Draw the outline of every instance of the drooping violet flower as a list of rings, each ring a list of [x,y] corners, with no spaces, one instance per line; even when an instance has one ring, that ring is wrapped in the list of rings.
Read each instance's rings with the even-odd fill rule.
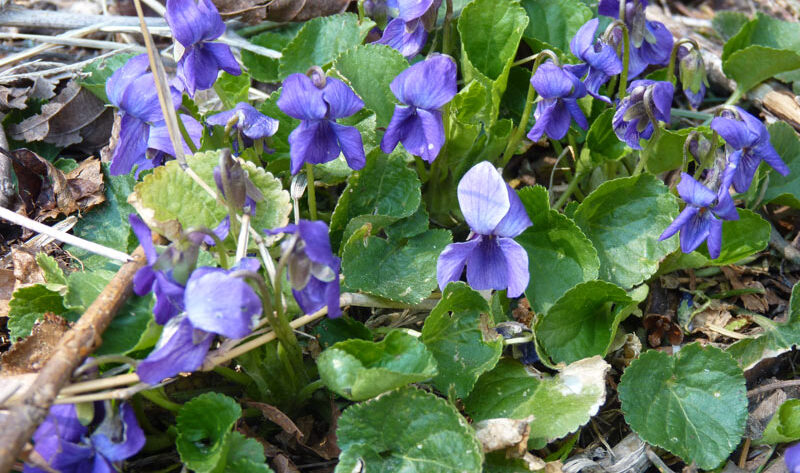
[[[728,156],[730,170],[733,169],[732,182],[734,189],[740,193],[746,192],[761,161],[765,161],[779,173],[784,176],[789,174],[790,170],[771,144],[768,130],[759,119],[737,106],[738,120],[735,113],[727,111],[712,120],[711,128],[724,138],[728,146],[736,150]]]
[[[612,125],[617,136],[620,140],[626,142],[632,149],[643,149],[639,143],[639,139],[649,139],[652,135],[657,124],[652,121],[650,114],[657,121],[669,123],[670,119],[674,87],[671,83],[663,81],[639,80],[632,82],[628,88],[628,95],[619,102],[612,121]]]
[[[800,473],[800,443],[796,443],[785,450],[784,455],[785,463],[789,473]]]
[[[382,36],[376,43],[385,44],[400,52],[404,57],[409,58],[416,56],[425,44],[427,37],[427,31],[435,20],[441,0],[396,0],[388,2],[387,6],[398,10],[397,17],[393,19],[387,24]]]
[[[677,53],[679,76],[684,94],[693,109],[697,109],[702,103],[705,96],[707,82],[705,65],[702,56],[698,50],[693,46],[689,49],[683,47],[679,48]]]
[[[177,65],[177,76],[185,84],[187,93],[193,97],[197,90],[204,90],[212,87],[221,69],[232,75],[241,75],[241,70],[228,45],[210,42],[225,33],[225,26],[217,9],[211,0],[167,0],[165,17],[175,38],[185,49]]]
[[[647,0],[626,0],[625,11],[625,23],[629,31],[630,42],[629,67],[628,78],[634,78],[641,74],[649,65],[665,65],[669,62],[669,58],[673,45],[673,36],[662,22],[646,21],[645,10],[648,4]],[[601,0],[598,6],[598,14],[615,18],[619,18],[619,0]],[[622,34],[617,28],[611,39],[618,45],[622,40]]]
[[[218,189],[234,208],[241,209],[243,213],[255,216],[257,202],[263,200],[264,196],[248,177],[247,173],[238,161],[230,158],[230,153],[224,161],[225,174],[228,185],[228,191],[225,187],[222,168],[218,165],[214,168],[213,172],[215,183]],[[230,222],[231,216],[229,213],[212,232],[221,240],[226,239],[230,231]],[[200,240],[211,246],[215,245],[214,239],[207,235],[194,235],[190,237],[199,245]]]
[[[114,149],[109,170],[112,175],[127,174],[137,165],[137,173],[164,163],[167,155],[175,155],[174,149],[170,140],[159,103],[153,74],[148,72],[149,62],[146,53],[132,58],[123,66],[115,71],[106,83],[106,92],[110,102],[118,108],[121,116],[119,140]],[[180,115],[193,142],[198,146],[202,135],[202,126],[190,116]],[[180,94],[176,89],[170,88],[173,107],[177,108],[180,103]],[[191,152],[181,137],[185,153]]]
[[[129,214],[129,222],[144,251],[147,261],[147,265],[138,270],[134,277],[134,292],[141,297],[152,291],[155,295],[156,301],[153,310],[155,321],[161,325],[165,324],[173,317],[183,310],[184,286],[173,278],[173,272],[170,263],[176,252],[174,247],[168,248],[160,258],[152,241],[152,234],[149,228],[140,217],[134,214]]]
[[[100,423],[90,436],[88,428],[81,424],[74,404],[55,405],[51,408],[48,416],[33,435],[34,451],[24,468],[23,473],[45,473],[55,471],[62,473],[109,473],[118,470],[116,464],[134,455],[144,446],[145,436],[137,421],[133,408],[127,403],[120,404],[118,412],[112,411],[107,403],[104,409],[101,404],[95,403],[95,420]]]
[[[534,113],[535,123],[527,136],[533,141],[538,141],[545,132],[550,139],[561,140],[566,134],[573,118],[582,129],[588,129],[587,119],[577,103],[577,99],[586,95],[586,89],[584,85],[577,77],[556,65],[551,61],[547,61],[539,66],[531,79],[531,83],[542,99],[538,103]]]
[[[445,140],[442,114],[439,108],[449,102],[456,94],[456,64],[449,56],[437,55],[413,65],[401,73],[391,82],[390,88],[403,105],[396,105],[392,118],[381,141],[381,150],[386,153],[391,153],[400,141],[411,155],[418,156],[429,163],[433,162],[438,155]]]
[[[508,289],[508,297],[519,297],[529,283],[528,255],[513,239],[532,224],[519,197],[503,180],[501,175],[491,163],[484,161],[474,166],[462,177],[457,189],[459,204],[465,219],[472,231],[467,242],[449,244],[439,257],[437,265],[437,280],[441,290],[450,282],[459,280],[466,264],[467,282],[475,290]]]
[[[248,147],[252,147],[255,140],[266,138],[272,136],[277,132],[279,124],[278,120],[265,115],[260,112],[247,102],[240,102],[231,110],[222,112],[212,115],[206,119],[206,122],[211,125],[227,127],[230,122],[231,126],[231,131],[236,130],[243,146]],[[234,139],[233,144],[234,150],[238,152],[239,140]]]
[[[230,270],[208,267],[197,268],[191,275],[186,285],[183,304],[185,308],[185,313],[172,318],[165,326],[161,336],[154,350],[137,367],[136,373],[143,382],[153,384],[182,372],[194,371],[201,366],[216,333],[229,338],[241,338],[249,334],[262,311],[261,301],[253,289],[241,278],[230,275],[237,270],[257,271],[260,265],[256,259],[245,258]]]
[[[722,184],[716,193],[686,173],[682,173],[682,178],[677,187],[678,193],[687,204],[681,213],[664,231],[659,238],[659,241],[667,239],[680,231],[680,242],[681,250],[685,253],[691,253],[706,240],[709,253],[712,259],[719,257],[722,243],[722,220],[738,220],[739,216],[726,185]]]
[[[309,221],[301,219],[298,224],[291,224],[281,228],[263,230],[269,235],[284,233],[294,236],[284,241],[283,245],[289,245],[295,239],[294,246],[288,260],[287,276],[292,286],[292,292],[298,304],[305,314],[310,314],[327,305],[329,318],[335,318],[341,315],[339,304],[340,291],[339,276],[341,260],[332,254],[327,225],[321,221]]]
[[[588,93],[594,97],[611,104],[610,98],[599,94],[599,88],[607,82],[611,77],[620,73],[623,67],[622,62],[613,47],[599,39],[595,40],[595,36],[600,20],[596,18],[588,21],[580,28],[570,43],[570,51],[585,64],[571,65],[565,65],[564,69],[577,77],[585,77],[583,81]]]
[[[293,118],[300,119],[301,123],[289,136],[291,164],[291,174],[297,174],[305,163],[320,164],[335,160],[342,152],[348,164],[353,170],[359,170],[365,165],[366,161],[360,132],[354,126],[346,126],[336,123],[336,119],[347,117],[353,115],[364,107],[364,102],[345,84],[336,78],[327,78],[320,70],[312,72],[314,80],[305,75],[297,73],[288,76],[283,82],[283,90],[277,104],[282,111]]]

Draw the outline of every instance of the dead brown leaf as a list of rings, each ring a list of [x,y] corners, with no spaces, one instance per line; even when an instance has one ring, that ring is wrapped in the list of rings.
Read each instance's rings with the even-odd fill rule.
[[[61,214],[68,215],[77,211],[85,211],[105,201],[103,178],[99,159],[91,158],[82,161],[76,169],[65,174],[48,161],[29,150],[23,148],[13,151],[14,161],[14,169],[19,181],[19,194],[25,206],[28,215],[39,221],[57,217]]]
[[[98,145],[103,134],[106,142],[110,135],[112,123],[111,118],[113,112],[105,107],[102,101],[89,91],[80,87],[77,82],[71,81],[53,100],[42,106],[41,113],[30,117],[17,124],[9,126],[8,130],[13,139],[28,141],[44,141],[60,147],[64,147],[82,142],[86,136],[90,136]]]
[[[281,22],[296,22],[305,21],[317,17],[327,16],[343,12],[349,4],[351,0],[274,0],[267,5],[266,19],[270,21]]]
[[[265,403],[251,401],[247,401],[243,404],[258,409],[267,420],[276,424],[285,432],[295,438],[299,443],[304,437],[304,435],[291,419],[285,414],[277,408],[269,404]]]
[[[738,268],[731,266],[722,266],[721,270],[731,284],[732,288],[737,290],[742,289],[747,289],[758,288],[764,290],[764,286],[759,282],[748,278],[748,282],[743,282],[740,278],[742,272]],[[745,307],[749,310],[760,313],[766,313],[769,308],[766,300],[761,294],[741,294],[740,299]]]
[[[62,335],[68,331],[69,325],[67,321],[61,317],[47,312],[42,319],[36,322],[30,336],[12,345],[11,349],[0,356],[0,367],[3,373],[11,375],[36,372],[45,364],[58,345]]]
[[[43,271],[41,269],[35,259],[35,255],[25,250],[18,248],[12,249],[12,259],[14,268],[13,273],[17,283],[16,288],[45,282]]]
[[[16,279],[12,270],[4,269],[0,269],[0,317],[7,316],[9,311],[8,304],[14,291]]]
[[[709,307],[696,315],[692,320],[692,333],[701,333],[707,336],[709,340],[713,342],[717,341],[720,337],[724,336],[716,329],[721,327],[723,328],[731,321],[732,317],[729,304],[715,303]]]
[[[649,314],[643,319],[643,324],[648,333],[648,344],[652,347],[657,347],[661,345],[662,340],[665,336],[670,345],[680,345],[683,339],[683,332],[678,324],[675,323],[670,317],[658,314]]]

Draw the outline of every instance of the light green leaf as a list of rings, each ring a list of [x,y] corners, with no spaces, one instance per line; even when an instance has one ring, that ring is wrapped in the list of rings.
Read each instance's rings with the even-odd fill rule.
[[[227,456],[223,473],[274,473],[265,463],[266,459],[264,452],[264,446],[256,440],[251,438],[246,437],[237,431],[232,431],[228,437]]]
[[[700,469],[709,470],[717,467],[725,460],[741,441],[748,413],[745,380],[741,369],[732,357],[721,350],[710,346],[705,348],[696,343],[684,345],[674,357],[654,349],[645,352],[628,367],[623,374],[618,390],[625,419],[633,430],[646,442],[663,448],[680,457],[687,463],[695,462]]]
[[[51,312],[57,315],[63,315],[67,310],[64,306],[62,295],[49,289],[40,283],[34,285],[20,288],[13,292],[12,298],[9,302],[9,309],[7,325],[9,336],[12,342],[30,335],[35,322],[47,312]]]
[[[770,171],[769,176],[769,183],[764,196],[764,202],[771,202],[781,205],[786,205],[800,209],[800,138],[791,125],[785,122],[777,122],[768,126],[771,144],[790,169],[790,173],[785,177],[776,172]]]
[[[368,235],[368,230],[362,228],[353,234],[345,246],[342,255],[342,270],[345,285],[352,290],[359,290],[395,301],[416,304],[423,300],[437,287],[436,268],[439,255],[452,240],[450,232],[442,229],[430,230],[406,240],[386,240]]]
[[[132,53],[123,53],[95,60],[84,67],[82,71],[81,77],[78,81],[81,86],[87,89],[103,101],[108,103],[108,98],[105,91],[106,83],[115,70],[121,67],[131,58],[136,55]]]
[[[389,87],[392,80],[399,74],[408,67],[408,62],[397,50],[382,44],[370,43],[347,50],[337,57],[332,68],[339,72],[365,103],[365,107],[376,112],[378,126],[384,127],[388,125],[394,111],[396,100]]]
[[[793,346],[800,344],[800,284],[795,284],[792,290],[788,318],[784,321],[778,321],[761,316],[756,316],[756,321],[765,332],[757,337],[740,340],[727,348],[727,352],[731,354],[746,371],[763,359],[774,357],[791,350]]]
[[[760,83],[781,73],[791,71],[800,68],[800,54],[794,51],[782,49],[778,49],[757,45],[753,45],[732,53],[728,59],[723,62],[723,70],[726,75],[737,82],[737,90],[744,93]],[[753,64],[759,64],[759,67],[753,67]]]
[[[426,319],[423,327],[421,340],[433,354],[437,362],[439,373],[433,380],[434,385],[440,392],[449,393],[452,388],[457,397],[462,398],[468,395],[480,375],[494,367],[502,352],[502,340],[499,335],[492,339],[487,339],[481,327],[481,323],[488,324],[492,322],[491,311],[487,302],[482,296],[462,282],[448,284],[443,293],[441,300]]]
[[[407,155],[403,150],[398,149],[388,156],[376,151],[368,156],[366,166],[349,178],[348,183],[339,200],[331,218],[330,229],[332,243],[335,249],[340,242],[344,243],[356,229],[368,222],[373,226],[373,231],[376,232],[382,227],[405,217],[411,216],[419,207],[421,200],[421,184],[415,172],[407,166],[405,159]],[[350,220],[360,216],[367,217],[355,223]]]
[[[213,88],[217,93],[221,100],[225,109],[232,109],[240,102],[247,102],[248,100],[251,82],[249,74],[245,73],[234,76],[224,71],[214,84]]]
[[[263,82],[279,82],[281,78],[279,74],[279,59],[263,56],[247,50],[241,49],[242,61],[253,79]],[[253,37],[248,40],[253,44],[278,51],[282,50],[290,43],[294,36],[275,32],[265,32]]]
[[[492,104],[491,109],[482,119],[487,124],[493,123],[497,116],[501,99],[506,87],[510,69],[523,33],[529,21],[525,11],[516,0],[474,0],[467,5],[462,12],[457,26],[462,42],[462,52],[461,65],[465,83],[477,80],[483,84],[489,96],[488,104]]]
[[[729,10],[717,11],[712,21],[712,26],[720,35],[726,41],[738,33],[744,25],[750,21],[749,17],[745,14],[737,11]]]
[[[235,400],[227,396],[217,393],[209,392],[196,397],[182,406],[176,418],[177,435],[176,446],[182,462],[190,469],[198,473],[204,473],[211,472],[227,455],[227,447],[231,429],[241,415],[241,408]]]
[[[554,376],[532,374],[518,361],[503,358],[493,370],[480,377],[471,394],[464,402],[466,411],[474,421],[496,418],[524,419],[534,416],[530,424],[532,442],[540,448],[550,441],[560,438],[584,425],[598,410],[605,400],[605,376],[610,366],[598,356],[570,364]]]
[[[768,424],[760,441],[767,444],[788,443],[800,440],[800,399],[787,399],[778,409]]]
[[[139,213],[160,223],[155,225],[167,233],[165,224],[176,219],[183,229],[200,226],[212,229],[228,214],[227,208],[214,200],[181,169],[177,161],[170,161],[166,165],[157,168],[135,187],[135,205],[141,209]],[[255,186],[260,190],[265,198],[256,204],[256,213],[251,222],[253,228],[259,229],[280,227],[286,225],[291,208],[288,192],[282,189],[281,182],[269,173],[249,162],[244,162],[243,166]],[[210,187],[216,187],[213,177],[213,168],[218,165],[219,155],[217,151],[209,151],[188,157],[187,163]],[[176,236],[168,234],[168,238]]]
[[[316,360],[321,379],[329,389],[348,399],[358,401],[368,399],[390,390],[412,383],[432,378],[437,372],[436,361],[424,345],[414,337],[401,331],[391,331],[381,342],[353,339],[337,343],[323,352]]]
[[[580,27],[593,17],[592,10],[580,0],[522,0],[522,5],[525,9],[530,20],[524,33],[523,37],[535,50],[538,46],[537,41],[554,47],[562,51],[568,51],[570,42]]]
[[[374,26],[374,22],[368,19],[359,25],[358,16],[352,13],[344,13],[330,16],[313,18],[305,23],[298,33],[282,51],[283,56],[280,60],[279,71],[279,78],[283,79],[293,73],[304,73],[312,66],[324,66],[331,62],[341,53],[361,43],[370,29]]]
[[[676,199],[662,182],[648,173],[635,177],[620,178],[606,182],[593,191],[578,207],[574,215],[575,222],[592,242],[597,251],[600,262],[599,278],[628,289],[642,282],[654,274],[658,268],[659,262],[678,246],[675,239],[658,242],[659,236],[679,213]]]
[[[473,430],[452,404],[431,394],[412,388],[404,388],[372,400],[351,406],[338,419],[337,440],[342,451],[335,472],[340,473],[354,472],[361,461],[364,465],[363,471],[373,473],[387,473],[400,471],[434,473],[477,473],[481,471],[482,456],[481,449]]]
[[[67,283],[66,277],[63,271],[59,266],[57,261],[52,257],[43,252],[36,253],[36,262],[43,272],[45,280],[50,289],[58,291],[60,287],[65,286]]]
[[[589,281],[577,285],[562,296],[538,322],[535,328],[537,340],[554,362],[569,363],[596,355],[605,356],[613,341],[622,318],[629,314],[624,310],[633,301],[620,287],[603,281]]]
[[[707,138],[710,138],[711,130],[707,127],[696,127],[694,128],[685,128],[677,131],[663,130],[657,141],[649,142],[647,152],[651,155],[646,164],[647,171],[655,175],[659,174],[663,172],[680,168],[683,162],[683,151],[685,142],[688,135],[693,131],[698,131],[705,134]]]
[[[757,45],[777,49],[792,51],[800,51],[800,26],[795,22],[784,21],[762,13],[757,13],[755,19],[748,21],[740,17],[732,22],[740,23],[741,25],[735,35],[728,40],[724,46],[722,57],[723,62],[727,61],[734,53],[753,45]]]
[[[530,281],[525,293],[536,313],[544,313],[569,289],[582,282],[597,279],[599,264],[597,253],[592,244],[579,228],[570,219],[549,207],[547,190],[540,186],[525,188],[518,193],[532,221],[533,225],[515,239],[528,253]]]

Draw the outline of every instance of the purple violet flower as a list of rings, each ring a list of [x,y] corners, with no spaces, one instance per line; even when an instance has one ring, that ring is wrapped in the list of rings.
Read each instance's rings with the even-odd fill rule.
[[[353,170],[359,170],[365,165],[366,160],[360,133],[355,127],[336,124],[336,119],[351,116],[363,108],[365,104],[348,86],[338,79],[325,77],[321,73],[313,72],[314,80],[303,74],[296,73],[289,76],[283,81],[283,90],[277,102],[278,107],[286,114],[301,121],[300,125],[289,135],[291,166],[291,174],[297,174],[305,163],[320,164],[335,160],[342,152],[348,164]]]
[[[538,141],[545,132],[550,139],[560,140],[567,134],[572,118],[582,129],[588,129],[587,119],[577,103],[577,99],[586,95],[586,89],[584,85],[579,79],[569,72],[556,65],[551,61],[547,61],[539,66],[531,79],[531,83],[542,99],[538,103],[534,114],[535,122],[527,137],[533,141]]]
[[[185,84],[187,93],[192,97],[197,90],[211,89],[221,69],[232,75],[241,75],[241,70],[228,45],[210,42],[225,33],[225,26],[217,9],[211,0],[167,0],[165,17],[173,33],[174,37],[185,49],[177,64],[177,76]]]
[[[298,224],[291,224],[284,227],[264,231],[269,235],[274,235],[280,233],[295,235],[296,241],[288,261],[287,276],[292,286],[292,292],[298,304],[305,314],[310,314],[327,305],[329,318],[335,318],[341,315],[339,304],[340,291],[339,276],[341,260],[332,253],[327,226],[324,222],[303,220],[301,219]],[[283,245],[290,244],[291,239],[286,239]]]
[[[51,408],[48,416],[33,435],[35,455],[31,455],[32,462],[25,464],[24,473],[43,473],[55,471],[62,473],[109,473],[118,470],[115,464],[136,454],[145,445],[145,436],[137,421],[133,408],[127,403],[120,404],[118,412],[111,412],[109,407],[103,408],[101,404],[95,403],[95,418],[104,417],[92,435],[88,436],[88,428],[81,424],[74,404],[55,405]],[[36,457],[47,465],[34,464]]]
[[[648,4],[647,0],[626,0],[626,6],[625,23],[628,28],[631,45],[628,78],[634,78],[641,74],[649,65],[667,65],[674,41],[672,35],[662,22],[646,21],[645,10]],[[598,6],[598,14],[615,18],[619,18],[619,0],[601,0]],[[617,29],[612,39],[619,44],[622,40],[621,31]]]
[[[182,372],[194,371],[201,366],[215,334],[235,339],[247,336],[251,331],[262,311],[261,299],[243,278],[231,276],[232,271],[241,270],[257,271],[260,265],[256,259],[246,258],[229,270],[220,268],[202,267],[193,271],[186,285],[183,304],[185,308],[185,314],[174,317],[167,323],[155,348],[138,366],[136,372],[143,382],[153,384]]]
[[[491,163],[484,161],[474,166],[462,177],[457,189],[459,204],[465,219],[472,231],[467,242],[449,244],[440,255],[437,265],[437,280],[441,290],[450,282],[459,280],[466,265],[468,284],[475,290],[497,289],[508,289],[508,297],[519,297],[529,283],[528,255],[513,239],[532,224],[518,195],[507,185],[498,171]]]
[[[653,135],[655,125],[651,120],[648,112],[648,108],[656,120],[669,124],[674,87],[671,83],[662,81],[658,82],[650,80],[638,80],[632,82],[628,88],[628,95],[620,101],[612,121],[613,128],[618,138],[627,143],[632,149],[643,149],[639,143],[639,139],[648,139]]]
[[[785,450],[784,455],[785,463],[789,473],[800,473],[800,443],[796,443]]]
[[[738,220],[739,216],[732,199],[724,182],[716,193],[686,173],[682,173],[682,178],[677,187],[678,193],[687,205],[675,220],[667,227],[659,238],[660,242],[680,231],[680,244],[682,252],[689,253],[701,245],[703,241],[707,241],[708,251],[712,259],[719,257],[722,243],[722,220]]]
[[[132,58],[124,65],[115,71],[106,83],[106,92],[110,102],[120,110],[121,118],[119,140],[115,147],[109,171],[113,175],[127,174],[137,165],[137,175],[143,170],[152,168],[164,163],[167,155],[175,155],[167,130],[159,103],[154,80],[152,73],[148,72],[149,62],[146,53]],[[193,142],[199,145],[202,134],[202,126],[190,116],[180,115]],[[178,108],[181,99],[179,91],[171,88],[173,107]],[[191,152],[183,141],[185,153]]]
[[[692,109],[697,109],[702,103],[706,93],[706,70],[702,56],[698,50],[692,46],[692,48],[680,47],[677,53],[679,76],[684,94]]]
[[[395,0],[388,2],[387,7],[398,9],[398,15],[387,24],[381,38],[375,43],[385,44],[400,52],[404,57],[409,58],[416,56],[423,47],[427,39],[427,29],[433,22],[442,0]]]
[[[381,141],[381,150],[388,154],[401,142],[408,152],[430,163],[437,157],[445,141],[444,128],[440,108],[451,100],[457,92],[456,83],[456,64],[449,56],[437,55],[415,64],[402,72],[391,83],[389,87],[402,104],[396,105],[392,118]]]
[[[611,104],[610,98],[598,94],[599,88],[609,80],[611,76],[621,73],[623,65],[614,48],[601,40],[595,40],[595,36],[600,20],[596,18],[588,21],[580,28],[570,43],[570,51],[585,64],[573,65],[565,65],[564,69],[577,77],[582,77],[586,75],[584,82],[587,92],[594,97]]]
[[[240,102],[231,110],[225,111],[212,115],[206,119],[207,124],[226,127],[229,122],[235,118],[236,120],[231,129],[237,131],[242,143],[245,147],[249,147],[253,146],[254,140],[266,138],[274,135],[278,131],[279,121],[261,113],[247,102]],[[233,143],[234,149],[238,151],[238,140],[233,139]]]
[[[152,241],[152,234],[149,228],[140,217],[134,214],[129,214],[129,222],[145,253],[148,264],[137,271],[134,277],[134,292],[141,297],[152,291],[155,295],[156,301],[153,310],[155,321],[161,325],[165,324],[173,317],[183,310],[184,286],[173,279],[172,270],[161,268],[156,270],[156,266],[163,266],[169,261],[176,250],[171,247],[160,258]]]
[[[735,191],[741,193],[746,192],[761,161],[765,161],[779,173],[785,176],[789,174],[790,170],[771,144],[768,130],[759,119],[740,108],[736,107],[739,117],[734,119],[735,114],[731,112],[723,112],[722,116],[714,118],[711,123],[711,128],[724,138],[728,146],[736,150],[728,156],[729,168],[733,174],[731,178]]]

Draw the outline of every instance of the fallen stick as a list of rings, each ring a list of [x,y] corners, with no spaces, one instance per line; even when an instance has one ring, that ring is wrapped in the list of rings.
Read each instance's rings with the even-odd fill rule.
[[[23,394],[23,402],[10,408],[6,413],[0,414],[0,473],[6,473],[10,471],[19,453],[26,444],[39,424],[44,420],[59,391],[69,380],[73,372],[87,356],[95,350],[102,342],[101,336],[119,309],[132,292],[132,281],[135,274],[146,262],[143,249],[139,246],[132,256],[133,261],[124,264],[114,277],[71,329],[65,334],[31,386]]]

